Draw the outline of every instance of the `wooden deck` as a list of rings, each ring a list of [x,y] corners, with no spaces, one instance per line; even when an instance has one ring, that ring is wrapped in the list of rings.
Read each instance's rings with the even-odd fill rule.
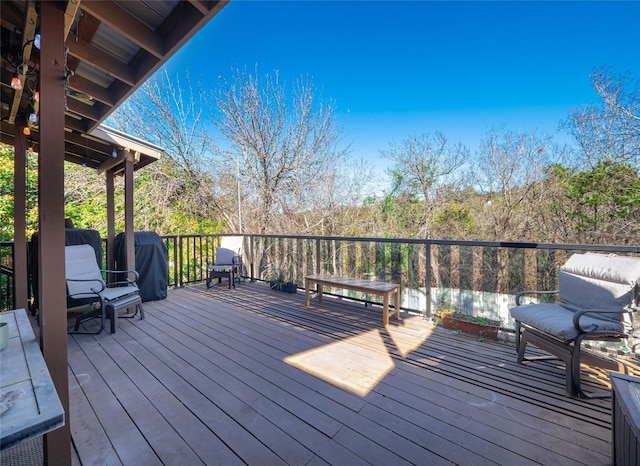
[[[224,283],[207,290],[204,285],[169,291],[166,300],[145,303],[145,321],[120,319],[118,332],[69,336],[69,368],[72,436],[78,465],[194,465],[198,464],[301,465],[415,464],[506,465],[611,465],[610,400],[583,401],[564,397],[564,369],[551,362],[519,367],[512,343],[482,341],[436,328],[420,317],[403,314],[403,320],[383,328],[380,308],[347,303],[326,296],[321,305],[314,301],[305,309],[304,292],[292,295],[269,290],[264,283],[247,283],[230,290]],[[593,371],[593,386],[604,388],[596,376],[606,379],[606,373]]]

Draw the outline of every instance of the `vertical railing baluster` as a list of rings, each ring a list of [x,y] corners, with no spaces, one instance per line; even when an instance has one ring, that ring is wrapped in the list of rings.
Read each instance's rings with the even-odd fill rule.
[[[431,262],[431,243],[427,240],[425,244],[425,258],[426,262],[425,266],[426,288],[425,286],[426,294],[426,305],[424,318],[430,318],[432,315],[431,290],[432,281]]]

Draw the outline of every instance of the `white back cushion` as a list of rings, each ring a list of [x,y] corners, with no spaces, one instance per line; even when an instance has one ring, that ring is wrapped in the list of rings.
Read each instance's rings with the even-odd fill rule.
[[[73,281],[67,281],[67,288],[68,294],[76,298],[95,296],[91,289],[100,290],[104,283],[101,272],[97,263],[94,249],[88,244],[68,246],[65,247],[65,271],[66,279],[73,279],[92,280],[79,282]]]

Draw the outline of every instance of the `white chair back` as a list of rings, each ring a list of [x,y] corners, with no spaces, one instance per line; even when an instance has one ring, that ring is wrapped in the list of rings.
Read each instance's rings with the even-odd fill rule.
[[[67,281],[67,291],[69,295],[76,299],[96,297],[97,293],[104,287],[104,281],[101,272],[97,263],[94,248],[87,244],[68,246],[65,247],[65,274]],[[82,280],[89,280],[87,281],[69,281],[69,279]]]

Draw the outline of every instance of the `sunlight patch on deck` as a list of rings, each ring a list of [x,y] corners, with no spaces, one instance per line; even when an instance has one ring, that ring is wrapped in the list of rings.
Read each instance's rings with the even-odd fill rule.
[[[396,326],[387,325],[386,329],[390,337],[393,341],[398,351],[402,357],[406,357],[410,353],[418,349],[429,337],[433,332],[435,327],[433,322],[426,320],[420,316],[413,316],[415,317],[404,318],[401,323]]]
[[[372,330],[367,332],[290,356],[284,358],[284,362],[335,385],[361,396],[367,395],[395,366],[379,330]]]

